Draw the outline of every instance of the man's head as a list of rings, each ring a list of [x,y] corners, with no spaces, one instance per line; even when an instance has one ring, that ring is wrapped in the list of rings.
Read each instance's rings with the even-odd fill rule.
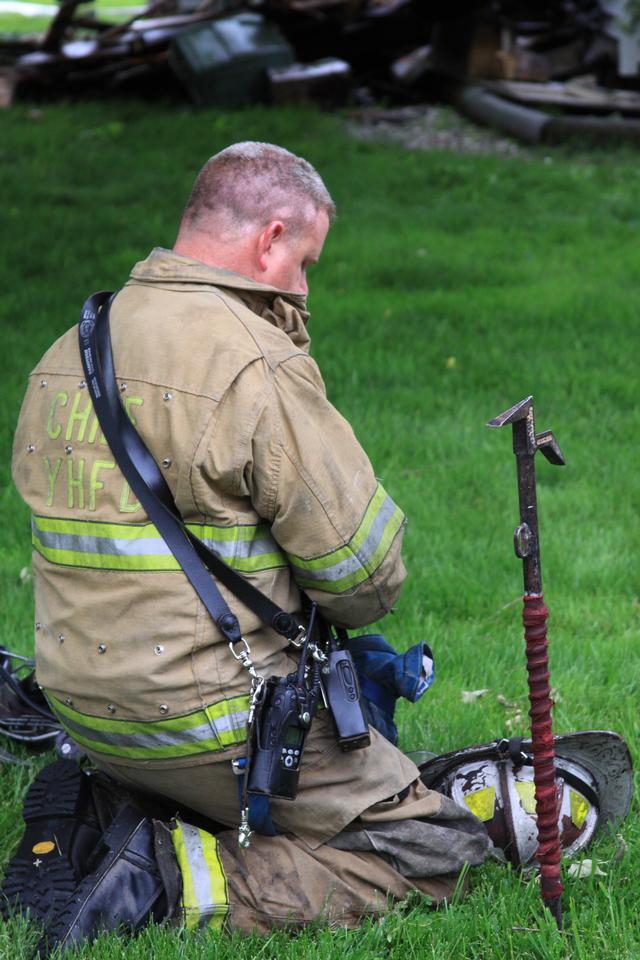
[[[271,286],[299,293],[307,293],[306,268],[318,260],[330,224],[335,215],[335,206],[319,175],[307,161],[278,146],[254,142],[245,142],[232,145],[214,156],[205,164],[196,179],[180,225],[174,251],[214,266],[224,267]]]

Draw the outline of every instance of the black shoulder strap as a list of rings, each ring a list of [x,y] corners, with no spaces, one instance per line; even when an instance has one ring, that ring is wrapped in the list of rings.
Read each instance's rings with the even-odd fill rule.
[[[214,621],[228,640],[235,644],[241,636],[238,620],[229,608],[209,573],[214,574],[238,599],[252,610],[265,624],[293,642],[300,637],[301,629],[296,618],[281,609],[240,575],[230,568],[186,527],[169,488],[154,458],[135,429],[121,403],[115,376],[109,328],[109,310],[113,294],[101,291],[88,298],[83,307],[79,327],[79,345],[85,377],[99,423],[109,446],[127,482],[169,547]]]

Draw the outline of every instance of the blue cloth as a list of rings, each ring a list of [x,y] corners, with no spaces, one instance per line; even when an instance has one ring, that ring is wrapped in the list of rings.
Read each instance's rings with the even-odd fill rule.
[[[266,796],[248,793],[247,798],[249,827],[259,834],[267,836],[276,836],[277,832],[270,815],[270,798]],[[241,811],[244,803],[244,773],[237,776],[237,781],[239,800]],[[244,772],[246,766],[246,757],[240,757],[236,762],[238,768]]]
[[[401,696],[412,702],[416,702],[432,684],[435,677],[435,669],[432,652],[426,643],[418,643],[403,653],[399,653],[378,633],[349,638],[342,646],[349,650],[354,660],[360,683],[363,709],[368,722],[395,745],[399,739],[394,719],[396,700]]]

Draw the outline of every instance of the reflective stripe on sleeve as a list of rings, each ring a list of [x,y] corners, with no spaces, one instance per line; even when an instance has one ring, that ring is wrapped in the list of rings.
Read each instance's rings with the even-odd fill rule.
[[[220,931],[229,908],[227,879],[220,859],[217,840],[214,836],[204,830],[178,820],[176,828],[171,833],[175,853],[182,878],[183,888],[182,908],[187,929],[191,930],[199,926],[209,926]]]
[[[381,564],[398,532],[405,522],[405,516],[379,483],[366,509],[363,519],[348,544],[319,558],[305,559],[291,554],[287,555],[298,585],[335,594],[341,593],[358,585],[370,577]]]
[[[216,751],[242,743],[246,740],[249,697],[245,695],[221,701],[194,712],[161,720],[147,721],[121,720],[94,716],[79,712],[47,693],[50,705],[71,737],[81,745],[97,753],[137,760],[163,760]]]
[[[32,542],[35,549],[50,562],[63,565],[103,569],[146,571],[171,571],[180,569],[175,558],[154,524],[123,524],[32,516]],[[287,566],[286,558],[271,534],[267,524],[238,525],[227,527],[198,524],[187,524],[188,528],[234,570],[245,573]]]

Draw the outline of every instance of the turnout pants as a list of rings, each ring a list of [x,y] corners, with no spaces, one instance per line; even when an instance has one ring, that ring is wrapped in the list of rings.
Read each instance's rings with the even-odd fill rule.
[[[239,849],[236,830],[240,817],[237,780],[229,760],[158,767],[108,762],[96,754],[93,758],[104,771],[128,785],[175,802],[179,819],[171,835],[183,886],[182,914],[188,927],[205,924],[264,934],[272,927],[298,927],[318,919],[336,926],[355,926],[366,916],[382,914],[393,903],[416,891],[429,898],[433,906],[452,896],[464,864],[477,865],[485,859],[490,845],[483,825],[466,809],[421,784],[415,764],[372,729],[371,747],[347,755],[339,751],[327,716],[317,716],[307,741],[296,801],[272,800],[270,813],[279,834],[273,838],[254,834],[249,849]],[[188,806],[225,827],[213,833],[183,821],[179,808]]]

